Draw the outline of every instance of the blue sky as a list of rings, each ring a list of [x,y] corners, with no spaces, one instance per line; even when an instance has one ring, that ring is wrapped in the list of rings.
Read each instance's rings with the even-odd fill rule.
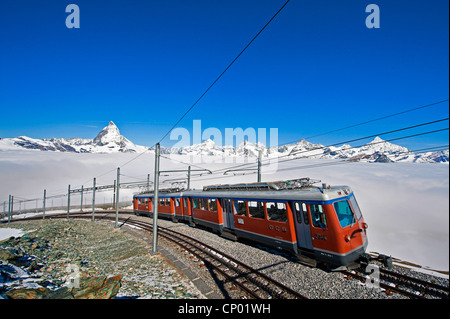
[[[161,138],[283,4],[285,0],[162,0],[154,1],[120,0],[100,1],[75,0],[19,1],[5,0],[0,2],[0,137],[30,136],[35,138],[72,137],[92,138],[112,119],[126,137],[137,144],[151,146]],[[292,0],[284,9],[178,126],[192,131],[193,120],[202,120],[202,128],[215,127],[224,133],[226,128],[278,128],[279,144],[285,143],[438,101],[448,99],[449,39],[448,0],[424,1]],[[443,118],[448,117],[448,102],[385,120],[310,139],[312,143],[330,144]],[[448,131],[397,142],[412,149],[448,144]],[[68,29],[65,24],[66,16],[65,8],[72,2],[80,7],[80,29]],[[380,8],[380,29],[367,29],[365,6],[375,2]],[[387,139],[448,127],[448,121],[438,124],[383,137]],[[176,142],[166,138],[161,145],[170,146]]]

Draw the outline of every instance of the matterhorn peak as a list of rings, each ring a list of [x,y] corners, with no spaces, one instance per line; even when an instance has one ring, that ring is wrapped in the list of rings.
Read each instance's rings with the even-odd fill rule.
[[[110,121],[108,126],[104,127],[94,139],[94,143],[101,146],[106,144],[113,143],[119,144],[120,143],[122,138],[120,134],[120,132],[116,125],[115,126],[114,122]]]
[[[377,143],[386,142],[378,136],[376,136],[369,144],[373,143]]]

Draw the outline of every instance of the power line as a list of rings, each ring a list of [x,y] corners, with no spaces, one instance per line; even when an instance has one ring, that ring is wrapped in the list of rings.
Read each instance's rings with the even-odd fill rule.
[[[305,165],[298,166],[288,167],[277,169],[277,172],[304,169],[318,168],[322,167],[338,165],[344,164],[355,163],[354,161],[350,161],[347,159],[342,159],[344,160],[339,160],[331,162],[320,163],[316,163]],[[387,155],[388,156],[393,155],[408,154],[412,153],[417,154],[425,153],[429,152],[433,150],[438,151],[448,149],[449,144],[433,147],[414,150],[410,150]],[[191,181],[204,181],[213,179],[230,178],[228,174],[227,176],[222,175],[223,176],[210,176],[203,178],[192,179]],[[257,174],[256,172],[250,172],[245,175],[252,175]],[[285,161],[301,159],[299,158],[291,159]],[[308,156],[300,158],[303,159],[308,158]],[[403,137],[406,138],[408,137]]]
[[[322,133],[315,135],[307,137],[304,139],[309,139],[329,134],[355,127],[363,125],[381,120],[393,117],[407,113],[426,108],[449,101],[448,99],[447,99],[435,102],[410,109],[395,113],[384,116],[359,123],[336,129]],[[282,145],[293,143],[292,142],[288,143],[286,143]]]
[[[246,50],[254,41],[275,18],[284,8],[291,0],[287,0],[282,6],[270,19],[260,30],[250,41],[228,65],[224,70],[200,96],[185,112],[166,133],[162,137],[159,141],[160,144],[170,133],[187,115],[219,80],[226,72]],[[156,142],[153,146],[146,150],[142,152],[135,157],[122,164],[120,167],[124,166],[135,160],[156,146]],[[99,176],[105,175],[115,170],[115,168],[103,174]]]
[[[253,42],[284,8],[291,0],[287,0],[283,5],[271,18],[255,36],[251,40],[244,48],[232,61],[225,69],[212,83],[203,93],[187,110],[177,121],[163,137],[159,141],[160,144],[167,136],[186,116],[197,104],[207,93],[218,81],[235,62]]]
[[[264,162],[275,160],[278,161],[283,158],[304,153],[306,153],[322,149],[328,148],[333,146],[345,144],[370,138],[380,136],[411,129],[433,124],[449,120],[449,118],[446,118],[437,120],[423,123],[394,130],[379,133],[359,138],[336,143],[330,145],[317,147],[307,150],[292,152],[288,154],[271,159],[266,159],[262,161],[262,165],[266,165]],[[225,171],[231,169],[239,168],[252,165],[256,165],[256,163],[242,163],[244,164],[235,165],[219,169],[213,172],[220,172]],[[436,131],[432,131],[433,134]],[[349,148],[355,148],[354,146]],[[430,133],[424,133],[427,134],[432,134]],[[314,154],[310,156],[315,156]],[[292,159],[287,160],[293,160]]]
[[[431,134],[448,130],[450,129],[448,127],[442,129],[434,130],[405,136],[389,139],[383,141],[370,143],[374,145],[394,141],[409,138]],[[287,157],[293,153],[291,153],[283,156],[265,160],[266,163],[262,163],[263,166],[269,165],[271,161],[277,161],[277,163],[281,163],[300,159],[304,159],[312,157],[317,156],[317,154],[309,155],[301,156],[303,157],[286,158]],[[395,130],[389,132],[385,132],[374,135],[377,136],[386,134],[405,130],[415,128],[421,126],[428,125],[448,120],[448,118],[424,123]],[[248,166],[253,166],[257,163],[245,163],[218,169],[213,171],[213,175],[221,173],[227,170],[239,167]],[[296,155],[309,152],[327,148],[334,145],[345,144],[350,141],[344,141],[336,144],[314,148],[309,150],[299,151]],[[347,150],[364,146],[365,144],[355,146],[350,146],[340,150]],[[351,140],[354,141],[366,139],[373,136],[367,136],[362,138]],[[281,158],[285,158],[287,159],[280,161]],[[328,153],[332,151],[329,149]]]
[[[437,120],[428,122],[415,125],[406,127],[399,129],[384,132],[367,136],[355,139],[350,140],[340,143],[336,143],[326,146],[318,148],[316,149],[319,149],[338,145],[343,144],[349,143],[357,141],[375,137],[382,135],[385,135],[394,133],[419,127],[433,124],[449,120],[449,118],[444,118]],[[294,152],[289,154],[289,155],[293,155],[298,154],[298,152]]]

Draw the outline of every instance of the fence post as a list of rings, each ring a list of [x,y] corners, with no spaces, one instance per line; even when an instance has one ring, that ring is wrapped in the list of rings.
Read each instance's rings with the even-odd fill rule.
[[[45,221],[45,216],[46,200],[46,189],[44,189],[43,204],[43,218]]]
[[[12,208],[12,197],[13,196],[9,195],[8,211],[8,223],[10,223]]]
[[[117,185],[116,196],[116,210],[115,223],[115,227],[113,228],[117,228],[118,226],[118,222],[119,204],[119,198],[120,180],[120,167],[118,167],[117,170],[117,180],[116,187]]]
[[[13,216],[14,208],[14,197],[15,196],[11,195],[11,210],[10,215],[8,219],[8,224]]]
[[[96,182],[96,178],[94,178],[93,181],[93,189],[92,206],[92,220],[95,221],[95,196]]]
[[[70,202],[70,183],[68,186],[68,194],[67,209],[67,219],[69,219]]]
[[[80,210],[82,213],[83,209],[83,196],[84,188],[82,184],[81,189],[81,201]]]
[[[114,180],[113,191],[113,207],[111,208],[115,209],[116,205],[116,188],[117,180]]]

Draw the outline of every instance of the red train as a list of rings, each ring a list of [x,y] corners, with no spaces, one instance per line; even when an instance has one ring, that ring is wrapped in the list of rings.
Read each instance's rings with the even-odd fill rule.
[[[364,220],[352,190],[347,186],[330,186],[314,187],[313,184],[319,182],[305,178],[295,180],[276,182],[207,186],[200,190],[191,190],[187,191],[175,190],[160,191],[159,196],[158,216],[176,221],[181,220],[207,227],[233,240],[243,238],[269,246],[292,252],[300,262],[314,266],[319,262],[327,263],[331,268],[348,265],[359,259],[364,253],[368,243],[366,233],[367,225]],[[133,199],[135,214],[151,215],[153,204],[153,193],[136,194]]]

